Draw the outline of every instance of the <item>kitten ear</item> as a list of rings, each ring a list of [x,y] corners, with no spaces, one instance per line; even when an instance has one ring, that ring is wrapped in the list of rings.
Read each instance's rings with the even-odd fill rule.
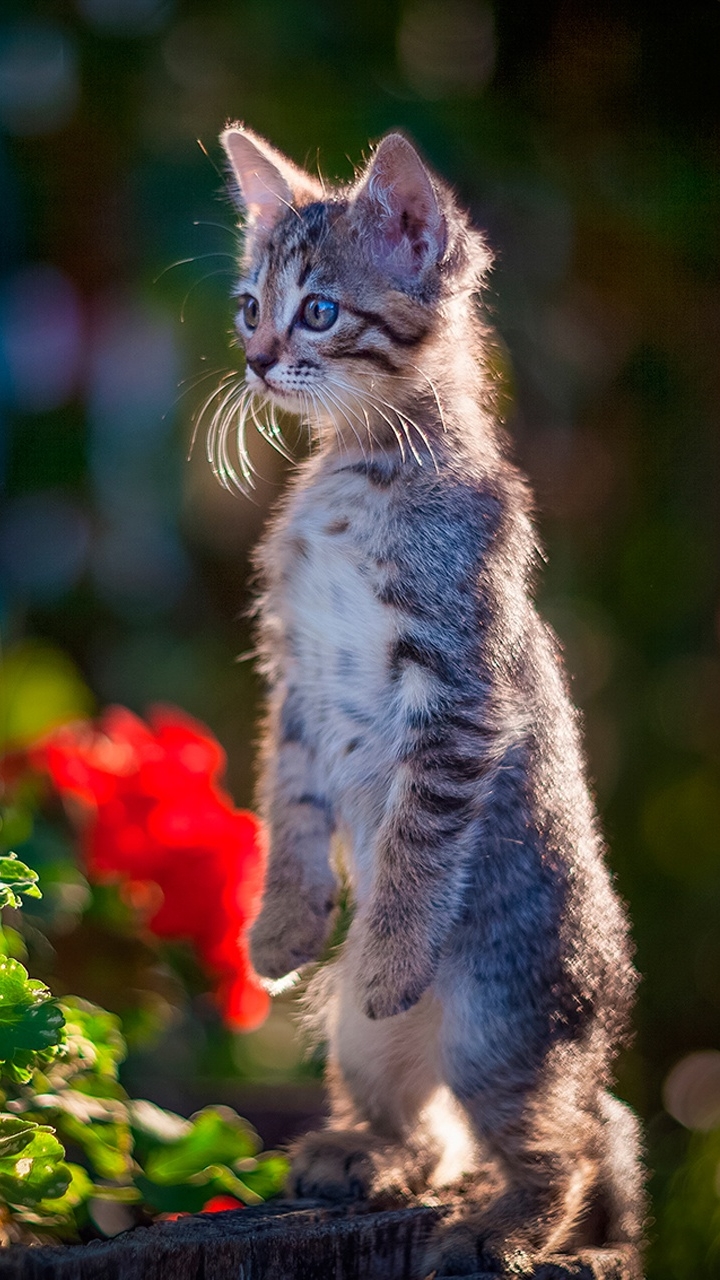
[[[230,162],[248,218],[250,231],[264,235],[270,231],[280,216],[290,207],[323,199],[321,184],[298,168],[261,138],[241,125],[232,125],[223,132],[220,139]]]
[[[418,279],[428,267],[437,263],[444,253],[447,242],[447,227],[434,184],[424,164],[413,147],[401,134],[392,133],[381,140],[357,190],[355,206],[368,231],[373,255],[381,266],[392,275],[409,282]]]

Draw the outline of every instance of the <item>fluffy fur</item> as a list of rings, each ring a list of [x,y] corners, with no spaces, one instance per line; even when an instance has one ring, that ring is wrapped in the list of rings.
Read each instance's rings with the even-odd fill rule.
[[[225,393],[213,429],[222,471],[228,432],[264,401],[302,413],[318,445],[300,469],[260,548],[262,661],[270,690],[260,790],[271,850],[262,910],[251,934],[257,971],[274,980],[318,958],[327,942],[338,892],[331,848],[340,845],[356,911],[345,946],[320,976],[315,1000],[328,1042],[332,1114],[326,1130],[305,1136],[294,1152],[292,1187],[297,1195],[338,1198],[455,1194],[455,1212],[434,1242],[427,1263],[442,1271],[476,1270],[485,1250],[540,1255],[590,1245],[639,1241],[643,1204],[635,1120],[607,1091],[612,1059],[625,1030],[635,984],[624,914],[608,875],[555,638],[534,610],[530,590],[536,548],[525,482],[504,454],[483,381],[483,335],[474,296],[489,264],[487,248],[451,195],[399,133],[385,137],[353,187],[328,190],[242,126],[230,126],[222,138],[246,220],[237,328],[247,359],[247,388]],[[306,319],[332,315],[321,330]]]

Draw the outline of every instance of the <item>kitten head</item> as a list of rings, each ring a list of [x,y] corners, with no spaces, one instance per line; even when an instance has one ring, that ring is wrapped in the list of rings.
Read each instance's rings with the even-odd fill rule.
[[[301,170],[244,126],[232,125],[221,135],[245,218],[244,252],[237,295],[236,331],[246,354],[247,386],[255,395],[319,421],[328,417],[357,435],[369,418],[386,420],[420,387],[427,385],[428,352],[444,342],[452,325],[453,301],[468,299],[489,263],[485,246],[445,186],[430,173],[411,144],[398,132],[385,136],[353,186],[333,189]]]

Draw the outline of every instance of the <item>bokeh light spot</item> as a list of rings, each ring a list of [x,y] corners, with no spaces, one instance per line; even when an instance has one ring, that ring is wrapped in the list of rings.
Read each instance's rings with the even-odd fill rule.
[[[495,64],[496,44],[494,19],[490,6],[477,0],[422,0],[406,9],[398,35],[398,49],[400,62],[407,79],[418,92],[427,97],[440,97],[454,93],[473,94],[482,90],[490,81]]]
[[[65,126],[74,114],[80,93],[76,48],[69,35],[56,24],[38,21],[23,21],[0,29],[0,123],[8,132],[18,135],[30,135],[57,132]]]
[[[18,271],[5,282],[0,293],[0,364],[7,395],[22,412],[32,413],[48,411],[65,403],[76,391],[82,359],[83,336],[82,313],[79,295],[72,281],[55,267],[44,264],[31,264]]]
[[[707,1050],[689,1054],[678,1062],[670,1071],[665,1081],[663,1095],[665,1108],[672,1116],[688,1129],[707,1131],[720,1126],[720,1051]]]

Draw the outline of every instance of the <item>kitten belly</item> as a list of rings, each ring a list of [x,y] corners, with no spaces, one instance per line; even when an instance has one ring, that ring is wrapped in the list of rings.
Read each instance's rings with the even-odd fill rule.
[[[318,759],[320,783],[332,804],[338,829],[343,834],[358,897],[362,899],[370,888],[374,839],[385,807],[393,762],[392,697],[386,657],[394,634],[393,611],[376,599],[368,566],[353,547],[321,534],[310,536],[304,529],[286,591],[290,679],[300,695],[307,735]]]

